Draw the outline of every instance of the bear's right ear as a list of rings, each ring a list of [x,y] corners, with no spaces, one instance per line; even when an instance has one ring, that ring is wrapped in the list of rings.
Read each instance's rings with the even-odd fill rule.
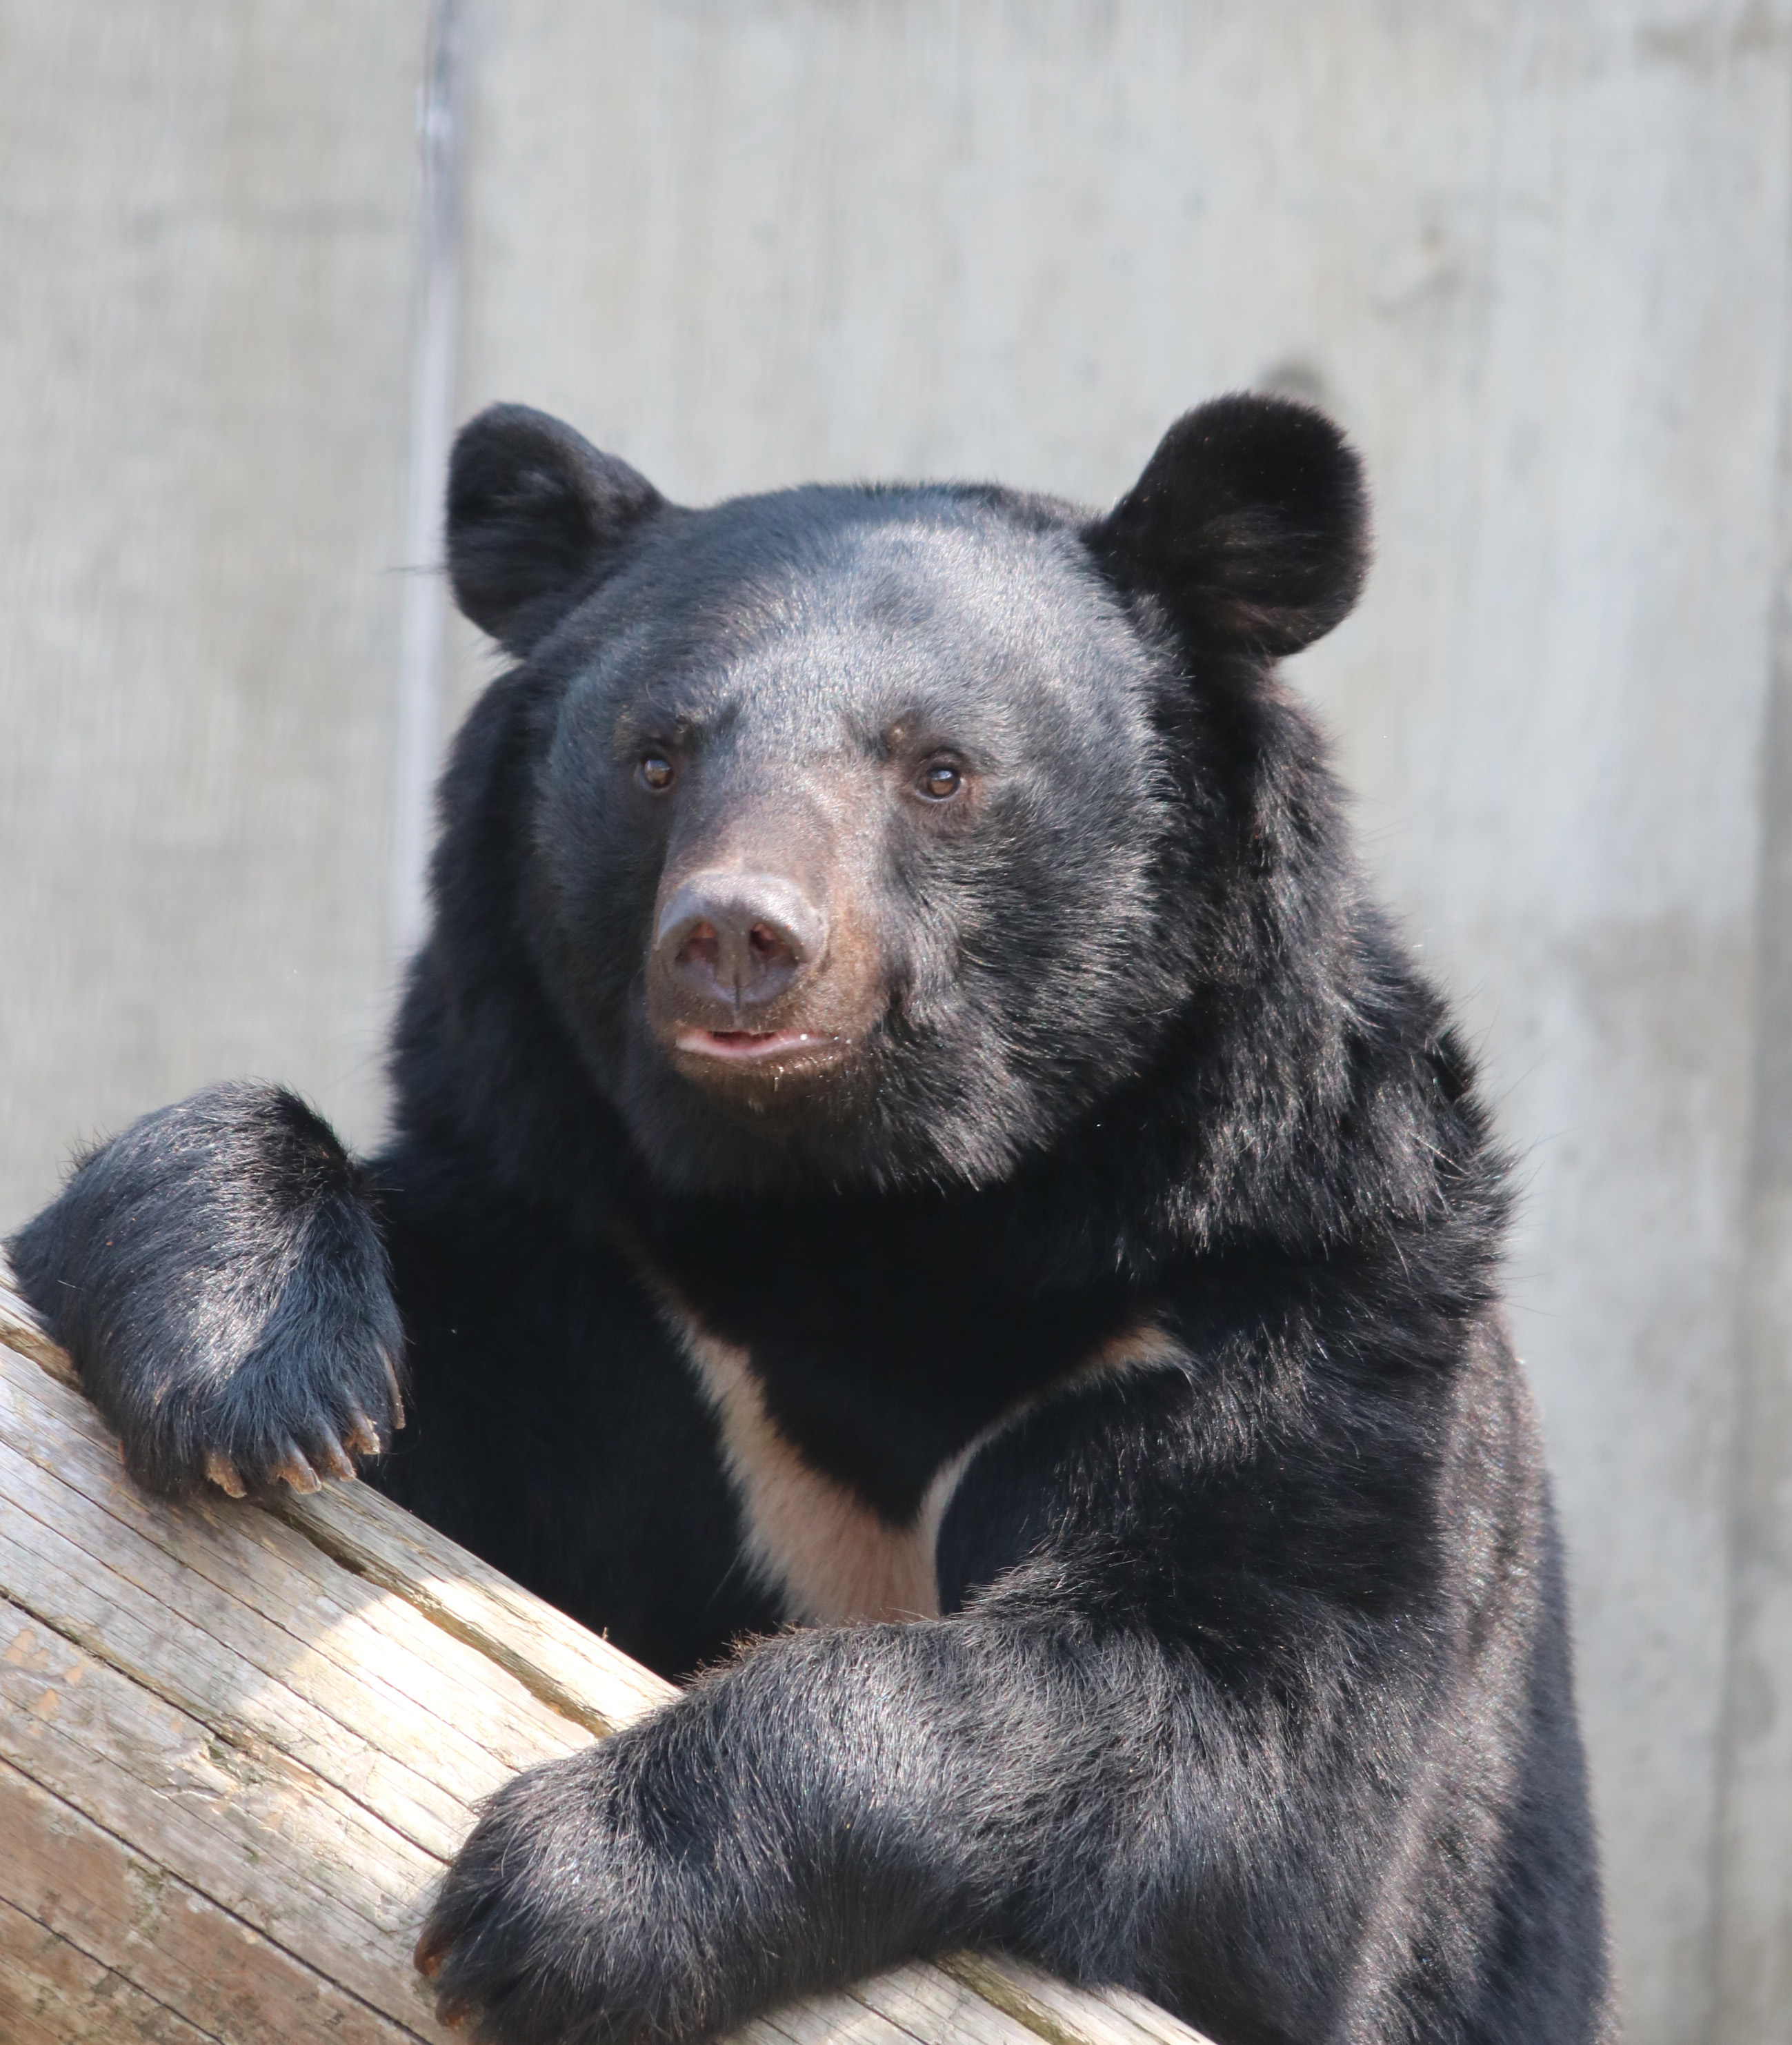
[[[447,510],[448,562],[457,602],[465,614],[515,655],[524,656],[602,578],[607,557],[630,531],[664,506],[658,491],[627,463],[598,451],[572,429],[544,413],[520,405],[495,405],[479,414],[457,436],[450,463]]]
[[[1086,535],[1098,560],[1121,587],[1150,591],[1195,644],[1275,657],[1294,652],[1334,627],[1352,608],[1365,575],[1369,551],[1367,496],[1359,460],[1336,425],[1315,409],[1288,399],[1243,393],[1218,399],[1186,414],[1168,430],[1134,487]]]

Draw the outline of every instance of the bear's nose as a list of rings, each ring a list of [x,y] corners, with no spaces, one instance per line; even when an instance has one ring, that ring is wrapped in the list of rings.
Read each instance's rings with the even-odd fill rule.
[[[767,1005],[787,992],[823,953],[827,929],[825,915],[795,884],[779,876],[752,872],[716,871],[698,874],[679,886],[663,907],[656,935],[655,953],[663,970],[707,1003],[724,1003],[734,1015]]]

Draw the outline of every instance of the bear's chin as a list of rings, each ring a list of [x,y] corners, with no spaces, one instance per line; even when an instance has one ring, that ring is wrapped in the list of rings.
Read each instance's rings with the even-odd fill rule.
[[[978,1193],[1009,1180],[1040,1145],[1029,1130],[921,1121],[893,1111],[887,1100],[858,1098],[852,1112],[840,1099],[796,1100],[794,1088],[752,1100],[744,1094],[728,1098],[688,1088],[631,1092],[618,1103],[632,1150],[654,1184],[673,1197],[723,1200],[774,1196],[798,1199]]]
[[[709,1196],[863,1182],[871,1177],[878,1142],[884,1138],[875,1111],[878,1088],[863,1046],[790,1032],[770,1046],[636,1039],[625,1061],[621,1084],[611,1092],[636,1152],[656,1180],[675,1192]]]

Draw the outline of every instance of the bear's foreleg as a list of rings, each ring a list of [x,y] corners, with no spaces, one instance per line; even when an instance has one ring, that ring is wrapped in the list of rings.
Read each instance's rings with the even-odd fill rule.
[[[418,1964],[435,1979],[441,2013],[499,2045],[587,2045],[636,2035],[679,2039],[726,2030],[775,2002],[865,1975],[900,1959],[971,1944],[1029,1944],[1027,1898],[1063,1882],[1085,1891],[1083,1872],[1045,1865],[1087,1832],[1090,1804],[1125,1765],[1102,1750],[1085,1687],[1067,1667],[1054,1678],[1052,1647],[971,1619],[790,1635],[765,1643],[656,1716],[583,1753],[518,1777],[494,1797],[450,1873],[418,1947]]]
[[[1084,1614],[1040,1612],[1059,1566],[1046,1564],[1030,1585],[1003,1585],[991,1607],[942,1620],[786,1635],[763,1643],[652,1718],[578,1755],[519,1777],[494,1797],[449,1874],[417,1949],[446,2015],[493,2045],[606,2045],[631,2036],[677,2039],[727,2031],[763,2008],[896,1964],[967,1947],[1013,1950],[1069,1977],[1133,1985],[1196,2016],[1276,2015],[1311,2020],[1329,2012],[1351,1941],[1365,1865],[1382,1851],[1398,1790],[1369,1766],[1340,1770],[1326,1739],[1292,1737],[1280,1708],[1222,1697],[1185,1652],[1133,1628],[1091,1629]]]

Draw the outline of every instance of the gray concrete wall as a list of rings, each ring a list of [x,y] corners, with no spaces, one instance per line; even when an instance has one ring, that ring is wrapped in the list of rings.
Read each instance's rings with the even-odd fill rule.
[[[170,0],[0,0],[0,1222],[10,1223],[50,1189],[67,1146],[213,1078],[241,1071],[291,1076],[365,1134],[379,1125],[394,693],[418,251],[415,108],[426,6],[289,0],[204,9]]]
[[[1792,741],[1788,252],[1792,250],[1792,6],[1628,0],[462,0],[458,21],[454,413],[507,395],[557,409],[689,499],[819,475],[986,473],[1104,501],[1125,487],[1176,412],[1219,388],[1271,384],[1318,397],[1357,435],[1378,487],[1379,563],[1362,611],[1299,667],[1337,736],[1372,861],[1481,1042],[1527,1190],[1512,1273],[1516,1323],[1544,1404],[1574,1564],[1585,1700],[1632,2038],[1762,2045],[1792,2035]],[[359,1134],[377,1123],[377,1027],[406,894],[404,732],[433,714],[414,602],[402,691],[407,466],[432,429],[413,407],[428,296],[413,121],[425,56],[423,6],[0,4],[0,233],[19,291],[0,329],[10,464],[0,478],[2,1218],[47,1192],[65,1139],[233,1069],[296,1077]],[[444,725],[490,664],[456,626],[439,690]]]

